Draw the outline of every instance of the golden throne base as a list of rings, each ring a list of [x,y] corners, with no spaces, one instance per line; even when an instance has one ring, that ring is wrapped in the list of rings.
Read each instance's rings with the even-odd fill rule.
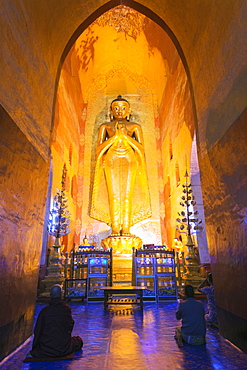
[[[137,249],[142,247],[142,241],[139,237],[132,235],[128,236],[110,236],[102,240],[103,247],[108,248],[112,248],[113,264],[112,268],[113,282],[113,286],[120,285],[133,285],[132,276],[132,258],[133,248]]]

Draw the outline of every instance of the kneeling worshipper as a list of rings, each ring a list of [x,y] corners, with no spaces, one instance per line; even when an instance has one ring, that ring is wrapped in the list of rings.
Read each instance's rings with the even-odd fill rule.
[[[74,325],[74,321],[72,317],[70,306],[65,303],[61,298],[62,294],[62,287],[56,283],[51,289],[50,294],[51,300],[48,306],[44,307],[40,312],[35,327],[33,344],[30,353],[33,357],[40,358],[53,358],[62,357],[76,352],[82,348],[83,344],[82,338],[78,336],[71,336]]]
[[[205,343],[206,325],[205,316],[204,318],[205,312],[203,303],[199,301],[194,299],[194,288],[190,285],[186,285],[184,290],[186,299],[184,301],[180,301],[176,312],[176,316],[177,320],[182,320],[182,326],[176,328],[175,338],[177,341],[179,347],[183,346],[183,341],[189,344],[194,345],[201,345]]]

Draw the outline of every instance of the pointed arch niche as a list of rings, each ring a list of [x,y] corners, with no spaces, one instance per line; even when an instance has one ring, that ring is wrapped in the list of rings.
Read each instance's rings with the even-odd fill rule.
[[[179,164],[180,174],[185,173],[186,165],[186,158],[190,158],[195,125],[191,92],[187,69],[177,42],[172,41],[167,32],[168,26],[162,27],[147,15],[124,5],[118,5],[100,15],[79,34],[77,29],[77,37],[64,58],[58,82],[55,110],[52,147],[53,165],[53,193],[59,185],[62,166],[66,162],[68,179],[71,187],[73,178],[77,180],[77,196],[71,197],[68,191],[72,231],[69,235],[66,249],[70,250],[74,244],[78,246],[86,233],[90,242],[98,243],[111,232],[108,226],[89,217],[89,211],[92,188],[92,183],[95,161],[95,148],[98,126],[109,119],[109,104],[119,93],[129,100],[132,110],[132,119],[141,124],[143,130],[152,212],[152,217],[133,227],[131,231],[142,238],[144,243],[166,244],[172,248],[175,235],[177,213],[181,191],[176,178],[176,164]]]

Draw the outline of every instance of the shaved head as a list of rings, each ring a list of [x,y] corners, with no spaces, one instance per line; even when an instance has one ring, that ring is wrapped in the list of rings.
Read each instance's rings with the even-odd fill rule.
[[[52,298],[61,298],[62,294],[62,286],[58,284],[56,284],[52,286],[50,292],[51,299]]]

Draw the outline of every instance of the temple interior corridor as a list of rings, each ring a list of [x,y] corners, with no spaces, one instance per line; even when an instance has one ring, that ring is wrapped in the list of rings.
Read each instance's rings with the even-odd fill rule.
[[[191,280],[197,288],[205,276],[206,267],[212,273],[217,310],[219,329],[208,329],[206,346],[177,348],[173,337],[175,304],[145,304],[143,314],[138,310],[132,315],[116,315],[104,310],[101,304],[71,304],[76,321],[75,328],[85,341],[84,352],[71,362],[45,364],[50,368],[117,369],[245,369],[247,352],[247,85],[247,0],[0,0],[0,250],[0,363],[32,336],[37,296],[48,291],[49,283],[65,283],[65,277],[75,279],[75,264],[67,268],[65,264],[87,239],[90,247],[100,250],[113,246],[115,282],[133,282],[132,248],[146,245],[184,253],[187,269],[181,269],[167,285],[159,279],[157,263],[156,285],[151,285],[154,291],[176,292],[176,278],[180,289]],[[43,369],[44,364],[31,363],[21,364],[30,343],[5,363],[2,368]],[[120,94],[125,101],[126,115],[117,120],[112,103]],[[58,192],[63,192],[63,202],[56,202]],[[121,262],[125,253],[129,257]],[[57,263],[57,253],[62,262]]]
[[[1,370],[15,370],[60,369],[75,370],[79,369],[106,370],[224,370],[247,370],[247,356],[228,341],[221,336],[216,328],[208,327],[206,336],[207,344],[200,346],[193,346],[185,344],[180,349],[174,339],[174,332],[178,322],[175,318],[176,303],[145,303],[143,311],[138,308],[134,309],[132,314],[127,314],[128,306],[115,307],[114,311],[104,310],[102,303],[83,304],[79,303],[71,303],[72,312],[75,323],[73,335],[80,335],[84,341],[83,350],[76,353],[74,359],[65,361],[33,362],[22,362],[31,348],[31,340],[1,366]],[[45,304],[38,303],[36,309],[36,315]],[[125,311],[125,314],[115,314],[118,310]]]

